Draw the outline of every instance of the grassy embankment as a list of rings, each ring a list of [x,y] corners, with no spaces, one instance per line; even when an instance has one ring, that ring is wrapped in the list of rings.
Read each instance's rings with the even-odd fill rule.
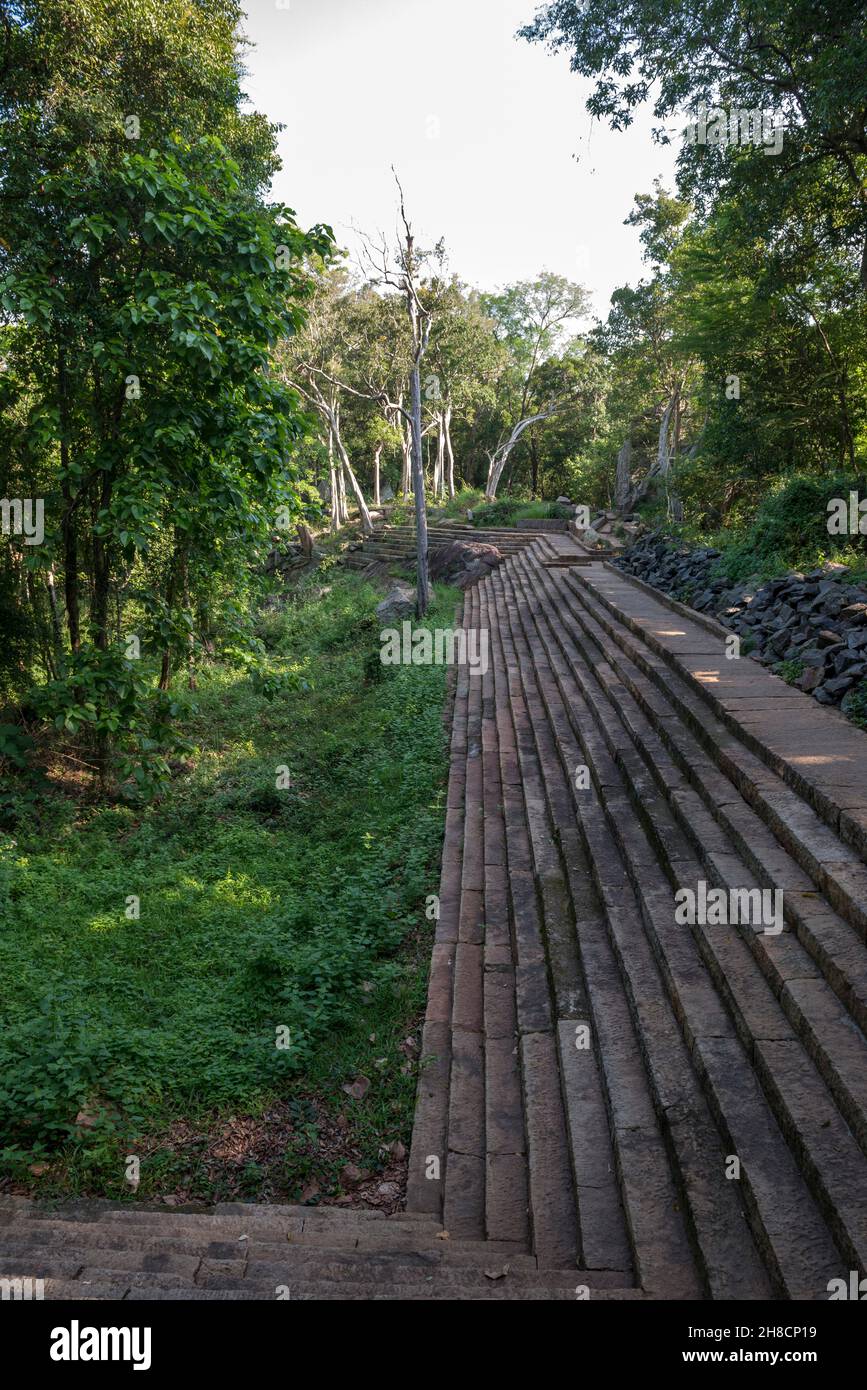
[[[141,1157],[139,1196],[291,1198],[337,1194],[346,1161],[375,1176],[392,1175],[409,1135],[417,1074],[417,1024],[423,1005],[433,924],[425,919],[425,898],[437,891],[447,764],[443,711],[447,671],[437,667],[381,667],[374,607],[379,595],[358,577],[336,571],[260,625],[275,674],[293,673],[298,688],[269,700],[239,671],[219,664],[203,671],[190,733],[197,751],[158,802],[146,808],[89,802],[55,780],[33,806],[5,803],[6,826],[0,836],[0,1178],[20,1190],[134,1195],[125,1175],[125,1156]],[[456,593],[440,588],[430,625],[451,625]],[[361,1101],[343,1091],[361,1075],[371,1083]],[[279,769],[288,768],[292,785],[278,789]],[[132,896],[141,902],[138,920],[127,915]]]

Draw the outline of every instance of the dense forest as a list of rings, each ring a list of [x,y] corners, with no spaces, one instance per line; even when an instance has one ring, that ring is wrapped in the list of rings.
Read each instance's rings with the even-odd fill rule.
[[[171,672],[207,658],[217,634],[250,621],[244,600],[276,528],[291,530],[298,519],[339,528],[352,512],[369,529],[368,507],[411,491],[413,326],[398,279],[407,248],[373,245],[350,267],[326,225],[302,233],[289,210],[266,201],[276,136],[264,118],[243,112],[235,34],[243,16],[234,4],[142,4],[92,5],[70,17],[62,4],[4,6],[2,273],[3,330],[2,417],[5,498],[44,498],[44,543],[18,545],[4,516],[2,689],[71,732],[90,725],[103,775],[120,734],[140,778],[163,753],[172,724]],[[475,290],[449,268],[445,244],[409,249],[426,339],[420,363],[421,444],[428,496],[437,502],[463,489],[547,499],[563,494],[591,507],[641,508],[703,535],[746,522],[760,501],[796,477],[822,485],[864,468],[866,396],[867,193],[864,180],[864,39],[860,6],[779,3],[762,15],[766,38],[725,6],[705,5],[713,43],[656,4],[545,6],[523,36],[568,51],[575,71],[596,78],[590,111],[624,129],[636,104],[652,96],[662,138],[680,141],[677,189],[637,190],[631,218],[645,251],[646,276],[615,291],[606,320],[590,325],[583,288],[547,271],[494,293]],[[147,662],[130,665],[125,634],[135,633]],[[157,665],[155,688],[139,672]]]

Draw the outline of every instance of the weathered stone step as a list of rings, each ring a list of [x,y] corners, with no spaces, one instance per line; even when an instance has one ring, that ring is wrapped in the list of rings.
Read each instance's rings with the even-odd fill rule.
[[[519,1286],[501,1288],[497,1282],[487,1280],[484,1287],[456,1291],[453,1286],[436,1284],[422,1288],[416,1285],[406,1286],[380,1282],[376,1287],[369,1284],[304,1283],[281,1292],[281,1298],[291,1301],[455,1301],[575,1301],[580,1296],[575,1291],[549,1287],[525,1288]],[[46,1300],[169,1301],[272,1301],[276,1296],[263,1290],[230,1289],[225,1291],[199,1288],[160,1288],[147,1285],[131,1286],[122,1282],[84,1284],[78,1280],[49,1280],[44,1287]],[[641,1301],[646,1295],[635,1289],[600,1289],[590,1291],[589,1302]],[[576,1290],[582,1287],[576,1280]]]
[[[481,733],[482,706],[480,680],[468,675],[466,777],[464,789],[463,840],[457,939],[448,945],[453,979],[451,1010],[451,1062],[443,1216],[445,1227],[461,1238],[483,1238],[485,1229],[485,1118],[484,1043],[477,1020],[481,1007],[483,965],[480,947],[460,935],[467,913],[476,912],[484,894],[483,825],[484,803]],[[478,628],[478,593],[474,588],[465,598],[465,622],[468,632]]]
[[[503,747],[495,784],[500,788],[514,936],[516,1037],[512,1042],[520,1062],[521,1088],[529,1163],[529,1200],[534,1248],[541,1262],[551,1267],[579,1259],[579,1238],[564,1106],[560,1088],[554,1023],[549,994],[545,940],[552,907],[549,894],[537,895],[534,875],[542,853],[526,797],[527,784],[538,777],[526,703],[517,670],[509,666],[499,625],[488,601],[491,591],[486,583],[480,586],[480,601],[491,638],[493,670],[507,673],[493,707],[490,728],[502,731]],[[497,802],[489,810],[500,817]]]
[[[600,1079],[605,1083],[612,1128],[634,1129],[642,1119],[648,1126],[624,1159],[624,1145],[619,1145],[620,1179],[628,1221],[627,1233],[618,1182],[611,1180],[615,1163],[607,1127],[600,1123],[599,1107],[606,1099],[575,1076],[573,1067],[563,1066],[563,1084],[578,1205],[582,1262],[626,1263],[634,1246],[644,1283],[689,1297],[698,1292],[681,1216],[676,1214],[676,1198],[661,1137],[654,1129],[654,1115],[626,1002],[586,865],[580,865],[577,837],[573,829],[565,866],[577,929],[574,940],[583,953],[583,988],[579,961],[577,983],[571,967],[566,968],[560,936],[552,966],[555,993],[569,999],[563,1010],[571,1017],[559,1025],[560,1038],[604,1001],[605,1009],[596,1021],[597,1037],[611,1025],[612,1047],[604,1049],[607,1071]],[[502,592],[502,580],[493,575],[490,584],[497,597],[493,613],[501,613],[511,679],[519,678],[521,663],[515,652],[507,605]],[[552,816],[570,801],[561,781],[553,798],[551,794],[556,758],[548,745],[544,793]],[[546,726],[537,702],[530,728]],[[661,1204],[656,1211],[646,1197],[650,1186]]]
[[[584,615],[580,620],[602,647],[606,633],[616,632],[617,647],[605,646],[608,663],[650,721],[673,761],[664,768],[670,806],[715,880],[724,878],[726,859],[716,864],[716,855],[725,855],[728,841],[719,835],[718,825],[734,840],[739,854],[764,887],[784,887],[783,912],[801,942],[862,1031],[867,1027],[867,949],[856,929],[823,900],[813,881],[787,855],[793,843],[785,836],[780,844],[756,812],[736,794],[691,730],[686,720],[673,712],[657,685],[643,674],[644,664],[638,642],[622,625],[615,625],[581,588],[576,595],[567,585],[562,591],[563,608],[574,615],[574,603]],[[720,726],[726,743],[733,737]],[[809,807],[803,806],[807,815],[817,820]],[[674,785],[679,771],[683,774],[680,785]],[[663,761],[657,753],[656,762],[659,767]]]
[[[573,1289],[579,1279],[592,1288],[624,1286],[622,1270],[538,1270],[535,1258],[498,1251],[498,1242],[487,1242],[487,1248],[454,1252],[435,1258],[411,1251],[315,1250],[287,1246],[262,1250],[248,1260],[163,1252],[159,1255],[118,1248],[98,1242],[82,1247],[69,1246],[35,1251],[29,1243],[13,1239],[0,1257],[0,1278],[87,1278],[102,1283],[102,1275],[139,1281],[151,1276],[164,1287],[179,1287],[195,1283],[203,1287],[224,1288],[274,1285],[286,1280],[373,1282],[383,1280],[405,1284],[431,1281],[462,1287],[507,1277],[512,1284],[523,1286],[544,1284]]]
[[[583,792],[573,799],[561,822],[567,834],[573,825],[577,808],[610,939],[626,988],[646,1065],[656,1114],[666,1145],[676,1162],[679,1183],[689,1195],[688,1207],[701,1257],[702,1271],[714,1296],[767,1297],[770,1288],[745,1224],[737,1192],[724,1176],[724,1153],[671,1008],[666,1001],[666,989],[658,970],[649,939],[635,929],[642,916],[626,875],[620,854],[611,834],[603,832],[605,812]],[[543,691],[547,719],[560,743],[571,731],[570,717],[548,661],[541,637],[533,625],[521,585],[522,575],[513,565],[503,577],[508,602],[511,583],[517,623],[522,627],[527,658],[535,660]],[[676,1278],[678,1263],[664,1247],[656,1259],[666,1281]],[[645,1289],[649,1282],[639,1252],[637,1260]],[[659,1192],[655,1193],[652,1218],[659,1219]],[[633,1137],[624,1134],[625,1151],[629,1155]],[[640,1164],[642,1147],[630,1156]],[[563,764],[574,774],[575,762]]]
[[[781,1082],[775,1086],[771,1081],[764,1087],[772,1096],[775,1112],[788,1138],[803,1146],[805,1166],[832,1229],[851,1260],[862,1263],[865,1252],[855,1233],[867,1229],[867,1209],[864,1158],[858,1151],[847,1124],[835,1108],[824,1086],[829,1080],[833,1095],[842,1097],[843,1116],[862,1122],[850,1091],[860,1089],[864,1077],[856,1034],[836,1026],[836,1020],[820,1013],[815,997],[823,982],[801,978],[796,973],[788,977],[784,999],[807,992],[808,1009],[781,1009],[766,981],[757,976],[757,963],[750,959],[747,943],[724,928],[696,928],[695,937],[722,999],[726,1001],[744,1047],[759,1066],[771,1046],[781,1068]],[[675,886],[694,886],[701,873],[698,861],[668,860],[661,836],[661,862],[668,865],[669,877]],[[786,945],[801,949],[789,936],[770,939],[748,928],[745,935],[759,953],[788,955]],[[816,1047],[820,1047],[821,1077],[817,1074],[790,1025],[794,1022]],[[743,885],[744,870],[738,867],[732,880]],[[798,1078],[797,1090],[781,1083]],[[788,970],[798,972],[798,963],[789,964]],[[786,962],[776,962],[781,971]]]
[[[465,832],[465,811],[468,774],[470,677],[466,664],[457,668],[454,692],[446,818],[439,890],[439,906],[420,1055],[419,1078],[410,1153],[407,1189],[407,1211],[442,1217],[448,1146],[448,1124],[452,1054],[452,1006],[454,986],[454,955],[459,933]],[[468,629],[474,594],[469,590],[462,605],[461,625]]]
[[[530,1174],[534,1228],[539,1228],[542,1213],[549,1212],[560,1232],[572,1231],[582,1267],[601,1261],[618,1266],[627,1277],[633,1263],[613,1168],[613,1158],[598,1076],[587,1076],[565,1096],[560,1086],[556,1036],[557,1015],[576,1020],[586,1015],[586,1001],[566,886],[557,852],[550,839],[550,827],[542,824],[544,790],[536,753],[528,737],[527,695],[511,650],[511,632],[501,629],[502,605],[494,601],[498,589],[484,584],[479,591],[490,627],[495,693],[495,727],[499,729],[500,767],[517,957],[515,1021],[519,1031],[531,1157]],[[555,1007],[551,1010],[546,967],[550,967]],[[554,1231],[542,1238],[553,1241]],[[573,1209],[577,1200],[577,1228]]]
[[[673,706],[729,783],[729,789],[719,789],[717,799],[722,807],[731,795],[731,784],[737,793],[736,804],[754,809],[779,842],[829,899],[833,906],[867,939],[867,872],[858,849],[843,841],[793,785],[746,745],[744,734],[738,734],[708,708],[699,687],[679,673],[661,656],[654,658],[636,640],[628,623],[620,621],[598,594],[598,577],[570,585],[575,595],[618,647],[662,690],[664,699]],[[751,666],[750,683],[757,669],[781,698],[785,697],[785,720],[791,720],[802,707],[788,698],[792,693],[807,706],[806,715],[824,718],[829,712],[819,709],[809,697],[795,691],[749,662],[728,662],[729,667]],[[810,761],[806,745],[802,762]]]
[[[618,845],[652,957],[661,966],[661,977],[723,1138],[737,1133],[750,1151],[723,1150],[717,1176],[724,1176],[724,1154],[739,1154],[745,1176],[741,1184],[757,1239],[770,1268],[790,1296],[801,1289],[804,1276],[813,1281],[827,1268],[826,1284],[840,1257],[761,1090],[757,1078],[691,931],[675,924],[672,892],[657,855],[632,810],[619,766],[609,757],[603,767],[604,797],[599,806]],[[577,733],[596,724],[605,699],[588,702],[575,675],[582,662],[567,631],[554,631],[547,618],[550,609],[527,584],[527,613],[547,651]],[[714,1070],[704,1064],[704,1052],[725,1051],[727,1067],[739,1080],[725,1091],[713,1086]],[[793,1209],[800,1208],[800,1227],[779,1228],[775,1195],[786,1188]],[[633,938],[620,949],[621,965],[640,980],[641,943]],[[691,1086],[692,1068],[680,1061],[678,1091]],[[586,763],[597,778],[592,746],[582,738]],[[584,790],[575,796],[580,814],[590,800]],[[561,582],[535,574],[538,584]],[[723,1189],[731,1194],[736,1184],[724,1180]],[[672,1075],[669,1069],[662,1079],[671,1088]],[[521,562],[514,562],[519,576],[524,570]],[[710,1271],[716,1264],[715,1256],[706,1264]],[[753,1139],[756,1133],[761,1134],[760,1148]],[[642,1034],[653,1024],[642,1022]],[[720,1103],[723,1094],[731,1110]],[[774,1167],[774,1188],[769,1174]]]
[[[400,1257],[383,1256],[377,1259],[357,1257],[353,1261],[336,1257],[314,1261],[299,1261],[277,1259],[249,1261],[242,1283],[271,1288],[282,1282],[307,1281],[345,1283],[398,1283],[405,1286],[438,1284],[459,1290],[499,1283],[518,1288],[546,1287],[568,1289],[574,1293],[576,1284],[583,1283],[590,1289],[617,1288],[625,1286],[620,1271],[539,1270],[528,1262],[525,1268],[513,1258],[492,1253],[486,1258],[461,1264],[419,1262],[410,1264]],[[231,1273],[203,1267],[198,1280],[205,1287],[236,1287],[237,1282]]]
[[[30,1197],[0,1195],[0,1230],[7,1222],[25,1219],[37,1221],[91,1223],[106,1221],[121,1221],[131,1224],[154,1221],[161,1227],[203,1220],[239,1221],[244,1229],[249,1229],[251,1224],[270,1225],[277,1223],[332,1223],[343,1227],[353,1223],[385,1222],[391,1225],[436,1225],[431,1216],[404,1211],[389,1216],[380,1209],[322,1204],[315,1206],[292,1203],[219,1202],[213,1205],[194,1203],[170,1206],[155,1202],[84,1198],[71,1198],[58,1202],[39,1202]]]
[[[469,902],[462,924],[462,939],[475,943],[482,954],[482,991],[474,999],[478,1025],[483,1034],[485,1062],[485,1122],[486,1146],[485,1205],[486,1232],[489,1238],[518,1238],[531,1243],[531,1200],[528,1149],[517,1025],[515,964],[509,906],[509,873],[501,762],[500,730],[507,727],[498,718],[495,677],[497,666],[485,593],[479,591],[479,625],[489,633],[490,652],[487,670],[477,679],[482,689],[481,754],[484,796],[483,839],[484,898]]]
[[[655,728],[665,723],[670,744],[675,742],[674,719],[646,718],[607,660],[605,635],[589,615],[572,611],[577,621],[569,632],[621,723],[613,735],[593,691],[584,682],[584,692],[633,795],[635,813],[642,818],[672,885],[694,890],[702,877],[721,888],[754,890],[758,885],[738,854],[755,864],[739,837],[728,839],[726,832],[740,825],[753,846],[764,844],[763,883],[776,887],[794,885],[801,893],[810,890],[810,881],[800,883],[801,872],[778,845],[774,850],[762,840],[769,834],[751,809],[741,803],[719,808],[720,827],[709,846],[703,842],[696,793],[683,787],[671,804],[683,835],[677,841],[664,803],[647,795],[642,773],[649,767],[664,797],[671,791],[672,765],[660,750]],[[795,1032],[801,1040],[862,1147],[867,1152],[867,1040],[845,1012],[799,939],[787,932],[774,935],[747,926],[741,935]],[[743,1015],[742,1001],[749,998],[749,970],[738,956],[739,941],[713,931],[701,933],[707,963],[713,970],[714,948],[728,950],[728,967],[718,967],[717,984],[725,993],[746,1045],[751,1047],[753,1034]],[[773,1028],[775,1037],[787,1038],[779,1018],[763,998],[762,986],[753,980],[752,989],[759,1002],[754,1011],[756,1028]],[[720,788],[703,780],[700,764],[690,763],[689,733],[682,731],[683,761],[709,807]],[[617,742],[616,733],[627,734],[635,749]],[[728,974],[739,982],[735,993],[726,984]],[[636,775],[635,750],[644,756]],[[581,670],[573,674],[581,685]]]
[[[195,1286],[173,1287],[168,1289],[151,1285],[134,1288],[122,1278],[113,1278],[109,1273],[100,1283],[93,1279],[47,1278],[44,1285],[44,1297],[46,1301],[60,1301],[76,1303],[83,1301],[174,1301],[261,1301],[261,1294],[253,1291],[241,1290],[224,1291],[203,1289]]]
[[[864,1253],[859,1232],[867,1229],[867,1208],[850,1176],[864,1162],[814,1069],[740,937],[729,930],[696,927],[695,941],[721,995],[728,1004],[750,1057],[764,1045],[757,1040],[774,1039],[796,1049],[800,1087],[797,1095],[788,1088],[791,1107],[781,1104],[784,1088],[765,1087],[786,1136],[797,1134],[802,1149],[812,1141],[810,1160],[803,1165],[847,1257],[862,1262]],[[677,990],[687,1016],[686,996],[678,984],[677,952],[683,944],[676,935],[690,929],[673,927],[673,901],[658,867],[639,855],[643,832],[628,837],[621,828],[616,831],[659,951],[669,962],[669,987]],[[593,691],[589,687],[591,669],[601,679],[610,668],[589,663],[584,676],[573,645],[574,627],[567,638],[559,631],[559,646],[566,656],[582,698],[604,733],[606,725],[601,712],[611,708],[625,721],[631,697],[620,687],[615,696],[602,679]],[[701,869],[681,847],[669,858],[665,834],[657,834],[657,854],[674,885],[694,886]],[[633,797],[633,815],[654,815],[639,779],[632,781],[637,763],[612,742],[610,749]],[[605,803],[608,815],[614,801],[614,787],[607,788]],[[689,960],[679,963],[683,979],[688,979]],[[751,940],[760,949],[766,938],[754,933]],[[787,944],[802,949],[785,936],[782,949]],[[654,898],[660,904],[655,913],[650,905]],[[622,816],[616,824],[622,826],[628,818]],[[821,1116],[821,1126],[810,1118]],[[605,694],[615,702],[609,707]]]
[[[842,840],[862,854],[867,853],[867,793],[863,784],[864,734],[837,711],[824,708],[751,660],[726,660],[723,647],[732,634],[703,615],[696,615],[642,582],[601,565],[586,577],[570,576],[587,582],[595,598],[621,623],[642,637],[672,673],[679,676],[735,737],[802,798]],[[673,624],[671,611],[679,615]]]

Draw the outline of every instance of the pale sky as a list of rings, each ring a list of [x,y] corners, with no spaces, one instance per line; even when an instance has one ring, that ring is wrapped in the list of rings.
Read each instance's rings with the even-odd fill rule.
[[[623,226],[636,192],[649,192],[658,174],[672,188],[675,147],[653,144],[649,109],[625,132],[616,133],[590,118],[583,105],[591,84],[569,71],[568,58],[514,37],[519,26],[533,18],[537,0],[247,0],[247,33],[255,46],[248,56],[247,92],[254,106],[285,127],[279,138],[284,167],[275,181],[274,196],[294,208],[302,226],[330,222],[341,245],[353,248],[352,226],[393,239],[397,198],[389,166],[400,174],[418,241],[429,246],[444,237],[451,270],[471,284],[488,291],[548,269],[588,286],[596,312],[604,316],[614,287],[636,281],[643,273],[637,229]]]

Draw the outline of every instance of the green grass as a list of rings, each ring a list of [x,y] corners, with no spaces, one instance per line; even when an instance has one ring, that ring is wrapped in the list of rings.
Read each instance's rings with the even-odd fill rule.
[[[442,716],[446,674],[442,667],[381,667],[373,609],[379,595],[354,575],[339,575],[260,623],[275,675],[291,671],[296,688],[270,699],[239,671],[217,666],[203,675],[189,734],[198,746],[191,766],[151,808],[83,805],[54,791],[0,836],[0,1176],[19,1181],[38,1163],[43,1188],[128,1195],[120,1157],[146,1151],[140,1195],[162,1190],[177,1175],[178,1157],[153,1139],[181,1119],[204,1130],[218,1117],[264,1113],[275,1101],[296,1103],[301,1135],[313,1095],[325,1110],[348,1110],[359,1150],[373,1162],[382,1143],[407,1137],[417,1076],[397,1047],[423,1003],[431,931],[423,901],[437,891],[447,757]],[[284,1191],[291,1195],[308,1176],[315,1140],[287,1146]],[[364,1103],[349,1101],[340,1088],[361,1071],[374,1082]],[[456,594],[442,588],[430,623],[451,625]],[[276,1047],[277,1027],[289,1028],[290,1047]],[[75,1126],[82,1107],[97,1119],[85,1129]],[[279,767],[290,769],[291,787],[275,786]],[[132,895],[141,900],[138,920],[125,914]],[[256,1165],[246,1178],[257,1189]]]
[[[564,520],[569,519],[571,515],[570,510],[553,502],[535,501],[524,501],[512,498],[506,498],[474,507],[473,522],[475,526],[496,528],[516,526],[519,520],[559,519]]]

